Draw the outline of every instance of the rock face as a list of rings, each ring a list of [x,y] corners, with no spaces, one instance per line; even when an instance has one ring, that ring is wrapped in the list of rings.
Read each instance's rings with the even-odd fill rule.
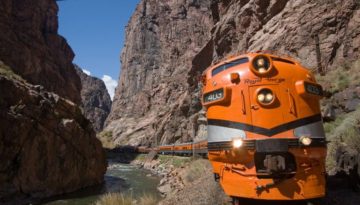
[[[111,106],[111,100],[105,85],[103,81],[95,77],[90,76],[84,73],[81,68],[75,65],[76,70],[81,80],[82,88],[81,92],[81,96],[84,112],[85,117],[91,121],[96,132],[100,132],[103,128],[105,120],[110,112]]]
[[[69,192],[92,185],[101,183],[106,169],[106,158],[100,142],[96,137],[90,122],[81,114],[81,110],[72,102],[60,97],[56,94],[45,91],[42,86],[33,86],[18,78],[14,78],[10,71],[2,75],[5,65],[0,65],[0,181],[0,204],[21,204],[33,199],[46,197]]]
[[[80,80],[75,71],[72,62],[74,54],[64,38],[57,34],[58,27],[57,14],[58,8],[55,0],[0,0],[0,58],[18,74],[31,83],[43,85],[47,90],[52,91],[77,103],[81,103],[80,93],[81,87]]]
[[[110,115],[107,120],[107,130],[112,132],[115,143],[144,144],[157,143],[168,143],[176,141],[188,141],[197,137],[201,126],[198,113],[200,109],[198,78],[202,71],[214,62],[226,56],[241,52],[263,50],[275,50],[280,53],[288,54],[296,58],[306,66],[313,70],[320,63],[326,69],[334,69],[338,65],[358,58],[360,45],[360,6],[358,0],[337,1],[326,0],[319,1],[313,0],[243,0],[238,1],[222,0],[214,1],[210,0],[142,0],[131,18],[126,31],[126,43],[121,57],[122,63],[122,68],[119,85],[116,92]],[[316,62],[319,56],[321,61]]]
[[[166,143],[178,140],[187,141],[193,137],[196,124],[196,117],[191,117],[200,107],[198,97],[191,98],[191,94],[188,89],[188,73],[192,66],[192,58],[197,54],[210,38],[209,31],[213,25],[214,21],[211,15],[211,1],[176,1],[152,0],[150,1],[141,1],[130,21],[126,33],[126,44],[121,56],[122,64],[122,72],[116,92],[111,113],[107,121],[107,130],[111,130],[117,143],[144,144],[151,143]]]
[[[78,106],[81,102],[80,92],[81,88],[81,83],[72,63],[74,55],[66,40],[57,34],[58,25],[57,18],[58,7],[55,0],[0,0],[0,60],[13,69],[11,69],[0,62],[0,200],[0,204],[28,204],[35,199],[66,193],[85,187],[101,183],[106,169],[106,162],[105,155],[100,142],[96,138],[95,133],[90,122],[82,114]]]

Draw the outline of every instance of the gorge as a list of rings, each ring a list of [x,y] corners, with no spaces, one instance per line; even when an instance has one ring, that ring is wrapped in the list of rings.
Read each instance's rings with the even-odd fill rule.
[[[84,73],[80,67],[73,64],[74,53],[64,37],[58,35],[58,7],[55,0],[0,0],[0,204],[28,204],[44,198],[60,195],[103,183],[107,165],[106,154],[100,141],[109,143],[111,149],[122,145],[145,146],[196,141],[206,138],[206,110],[202,109],[199,78],[206,68],[224,58],[244,52],[263,50],[269,50],[294,57],[305,66],[314,71],[322,67],[326,75],[316,75],[326,91],[326,97],[322,102],[323,116],[330,143],[329,162],[334,161],[334,150],[340,144],[360,152],[356,142],[359,138],[360,70],[359,58],[360,52],[360,2],[356,0],[149,0],[140,0],[126,28],[125,44],[121,54],[121,72],[113,103],[102,81]],[[168,172],[164,174],[167,179],[177,177],[175,185],[193,185],[178,183],[185,172],[171,164]],[[144,165],[153,169],[161,159]],[[176,191],[188,194],[193,189],[182,188]],[[205,177],[194,175],[207,181],[212,175],[206,172]],[[170,189],[166,181],[162,179],[162,189]],[[185,198],[181,194],[168,203]]]

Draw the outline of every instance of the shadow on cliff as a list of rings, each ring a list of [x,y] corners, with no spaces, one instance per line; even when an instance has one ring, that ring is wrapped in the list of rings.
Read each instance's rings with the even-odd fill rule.
[[[137,148],[133,146],[120,146],[112,149],[104,148],[105,149],[108,161],[112,161],[121,163],[128,164],[137,158],[136,157],[140,154],[137,152]]]

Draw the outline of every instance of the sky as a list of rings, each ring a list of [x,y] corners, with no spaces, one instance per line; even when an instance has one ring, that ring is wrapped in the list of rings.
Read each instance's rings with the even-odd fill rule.
[[[120,73],[120,56],[121,50],[124,44],[125,32],[125,28],[139,0],[65,0],[57,2],[59,6],[59,34],[65,37],[68,43],[74,51],[75,57],[73,62],[79,66],[89,75],[97,77],[104,81],[111,97],[113,99],[114,92]]]

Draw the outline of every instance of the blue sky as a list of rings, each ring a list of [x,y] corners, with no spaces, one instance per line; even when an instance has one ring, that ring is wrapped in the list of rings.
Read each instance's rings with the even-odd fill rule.
[[[108,90],[111,95],[118,79],[120,71],[120,53],[124,43],[125,27],[137,4],[140,0],[66,0],[62,1],[58,1],[59,9],[59,33],[65,37],[76,55],[74,61],[78,65],[82,68],[90,72],[91,75],[103,79],[107,86]]]

